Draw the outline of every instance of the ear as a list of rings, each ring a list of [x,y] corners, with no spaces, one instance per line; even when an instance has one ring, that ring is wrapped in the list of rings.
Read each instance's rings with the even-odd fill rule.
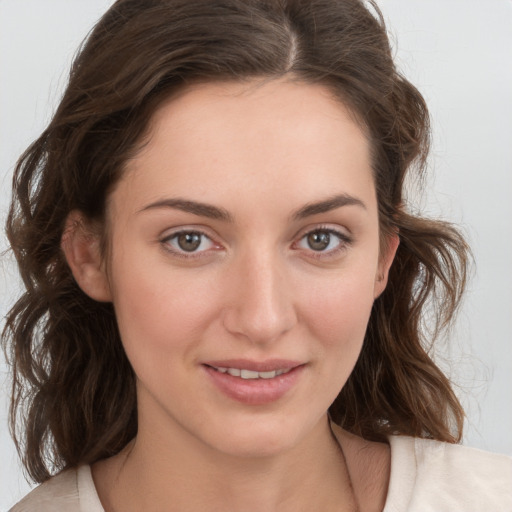
[[[388,236],[384,248],[380,256],[374,287],[374,300],[385,290],[388,281],[389,271],[393,261],[400,242],[398,233],[394,233]]]
[[[94,230],[90,221],[82,212],[74,210],[67,217],[61,241],[61,248],[68,264],[77,283],[84,293],[93,299],[102,302],[108,302],[112,301],[110,288],[101,251],[100,237],[98,230]]]

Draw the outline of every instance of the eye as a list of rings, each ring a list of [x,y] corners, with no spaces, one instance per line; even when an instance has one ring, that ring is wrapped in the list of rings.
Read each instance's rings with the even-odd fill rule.
[[[211,239],[205,234],[199,231],[182,231],[176,232],[162,239],[161,242],[167,250],[180,256],[187,257],[187,253],[191,255],[194,254],[201,253],[215,247],[215,245]]]
[[[297,244],[298,248],[312,251],[320,256],[327,255],[334,255],[339,251],[345,249],[351,242],[351,238],[342,232],[329,228],[322,228],[313,230],[303,235]]]

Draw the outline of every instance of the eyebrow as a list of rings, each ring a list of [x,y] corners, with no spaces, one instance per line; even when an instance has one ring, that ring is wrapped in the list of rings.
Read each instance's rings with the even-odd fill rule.
[[[292,214],[292,218],[294,221],[301,220],[307,217],[327,212],[345,206],[358,206],[366,210],[366,206],[363,201],[353,196],[346,194],[339,194],[318,202],[307,204]]]
[[[141,209],[140,212],[154,209],[165,208],[177,209],[186,212],[200,216],[232,223],[234,222],[234,218],[226,209],[208,204],[200,202],[178,198],[170,198],[157,201],[150,204]],[[339,194],[318,202],[309,203],[292,213],[291,218],[295,221],[326,212],[345,206],[358,206],[366,210],[365,204],[359,199],[347,194]]]
[[[235,218],[225,209],[204,203],[177,198],[169,198],[151,203],[140,210],[141,212],[153,209],[162,208],[170,208],[179,210],[197,215],[217,220],[233,223]]]

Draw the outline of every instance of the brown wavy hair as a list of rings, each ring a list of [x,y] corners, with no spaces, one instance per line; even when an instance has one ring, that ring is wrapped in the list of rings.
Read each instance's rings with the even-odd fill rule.
[[[122,348],[112,304],[93,301],[76,285],[60,247],[66,218],[73,209],[100,223],[104,221],[106,198],[123,171],[123,165],[137,149],[155,109],[176,92],[195,82],[278,78],[288,74],[301,82],[325,84],[353,113],[370,139],[382,237],[398,231],[400,243],[385,292],[375,301],[360,358],[350,378],[329,410],[332,418],[343,427],[370,440],[383,440],[392,433],[456,442],[462,437],[463,411],[448,380],[429,356],[434,337],[451,322],[466,282],[468,247],[457,230],[445,222],[425,219],[409,212],[402,194],[407,171],[422,177],[429,146],[429,115],[421,94],[395,68],[382,15],[375,4],[356,0],[119,0],[108,10],[86,39],[72,66],[68,86],[49,126],[21,157],[15,168],[12,199],[6,229],[26,290],[8,314],[2,342],[13,373],[10,427],[26,470],[34,481],[43,482],[56,470],[116,455],[137,433],[136,379]],[[427,317],[430,329],[422,328]]]

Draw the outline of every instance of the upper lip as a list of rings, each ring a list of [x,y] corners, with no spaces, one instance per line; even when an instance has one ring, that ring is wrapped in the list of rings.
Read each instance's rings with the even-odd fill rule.
[[[228,359],[224,360],[207,361],[203,363],[205,365],[218,368],[231,368],[244,369],[257,372],[265,372],[274,371],[282,369],[291,369],[305,364],[297,361],[282,359],[273,359],[262,361],[257,361],[245,359]]]

